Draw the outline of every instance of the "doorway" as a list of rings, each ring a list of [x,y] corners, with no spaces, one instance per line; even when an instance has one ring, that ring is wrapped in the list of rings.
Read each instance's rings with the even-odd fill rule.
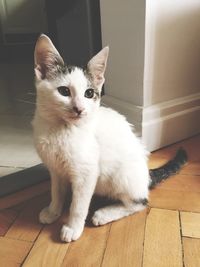
[[[42,32],[48,34],[63,57],[67,64],[82,66],[96,53],[101,49],[101,30],[99,0],[60,0],[56,1],[50,0],[46,1],[18,0],[13,1],[5,0],[0,0],[0,14],[1,18],[0,33],[0,136],[0,196],[6,195],[49,178],[47,170],[45,169],[36,153],[33,145],[31,123],[35,107],[35,96],[34,77],[33,70],[34,66],[33,57],[34,46],[38,36]]]

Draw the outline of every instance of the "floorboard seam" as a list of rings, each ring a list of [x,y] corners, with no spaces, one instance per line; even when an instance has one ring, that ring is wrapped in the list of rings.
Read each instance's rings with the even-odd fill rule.
[[[149,207],[149,210],[147,210],[147,214],[145,219],[144,232],[143,246],[142,259],[141,263],[141,267],[143,266],[144,255],[144,251],[145,239],[146,227],[148,214],[150,213],[151,207],[147,206]]]
[[[181,244],[182,252],[181,250],[182,254],[182,259],[183,267],[185,267],[184,256],[183,240],[182,230],[182,226],[181,219],[180,211],[178,211],[179,216],[179,220],[180,232]]]
[[[12,227],[23,211],[28,204],[24,204],[26,205],[18,212],[16,216],[12,222],[9,226],[9,227],[3,236],[4,237],[9,238],[7,237],[6,236],[6,235],[11,227]],[[13,208],[9,208],[7,209],[11,209]]]
[[[101,264],[100,262],[100,267],[104,264],[103,263],[104,260],[107,247],[107,245],[110,234],[113,223],[112,223],[109,229],[107,238],[105,244],[105,248],[103,252],[102,259]]]
[[[38,234],[31,247],[29,251],[25,257],[21,264],[21,267],[23,267],[24,264],[27,258],[31,252],[35,244],[41,233],[45,226],[42,226]]]

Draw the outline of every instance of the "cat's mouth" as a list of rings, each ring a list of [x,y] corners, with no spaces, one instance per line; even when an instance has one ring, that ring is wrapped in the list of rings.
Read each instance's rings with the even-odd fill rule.
[[[69,122],[73,122],[71,123],[76,122],[80,120],[81,120],[86,117],[87,113],[86,112],[79,114],[77,114],[69,112],[65,114],[63,114],[64,116],[63,115],[63,120],[67,122],[67,121]]]
[[[69,117],[69,119],[74,120],[78,120],[82,118],[82,116],[72,116],[74,117]]]
[[[72,115],[68,117],[70,120],[79,120],[83,118],[84,117],[86,116],[83,114],[79,114],[81,115]]]

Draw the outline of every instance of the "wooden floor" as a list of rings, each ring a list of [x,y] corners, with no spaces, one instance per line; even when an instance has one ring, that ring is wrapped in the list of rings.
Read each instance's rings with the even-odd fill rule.
[[[149,165],[151,169],[160,166],[168,160],[174,155],[177,148],[181,146],[187,150],[189,157],[189,162],[178,175],[174,176],[163,183],[151,192],[150,199],[149,208],[144,211],[116,222],[100,227],[95,228],[88,224],[81,238],[77,241],[70,244],[61,243],[59,237],[59,233],[64,217],[52,225],[44,226],[38,223],[38,212],[49,202],[49,193],[45,193],[48,189],[48,184],[42,184],[41,186],[29,189],[0,200],[0,207],[11,207],[0,211],[0,266],[5,267],[19,266],[36,267],[43,266],[48,267],[67,266],[78,267],[103,266],[107,267],[111,266],[134,267],[140,266],[149,267],[177,267],[181,266],[190,267],[200,267],[200,135],[192,138],[153,153],[150,158]],[[38,197],[32,197],[36,193]]]

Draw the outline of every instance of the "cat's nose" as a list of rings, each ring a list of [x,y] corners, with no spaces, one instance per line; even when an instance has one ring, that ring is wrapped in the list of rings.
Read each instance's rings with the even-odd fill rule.
[[[75,106],[74,105],[73,110],[74,112],[78,114],[76,115],[79,115],[83,112],[84,108],[78,108]]]

